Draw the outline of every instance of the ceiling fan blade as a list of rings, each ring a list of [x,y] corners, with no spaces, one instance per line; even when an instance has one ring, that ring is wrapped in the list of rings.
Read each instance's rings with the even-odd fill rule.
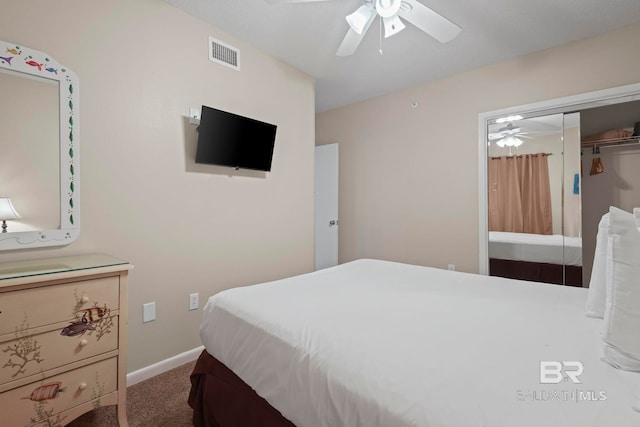
[[[520,133],[521,129],[522,128],[510,128],[508,129],[500,130],[506,134],[515,134]]]
[[[416,0],[403,0],[403,4],[399,12],[400,16],[440,42],[445,43],[454,39],[462,30],[461,28]]]
[[[337,56],[349,56],[353,54],[357,49],[372,23],[377,15],[376,14],[372,14],[369,19],[364,26],[363,30],[361,34],[359,34],[350,27],[336,53]]]
[[[350,56],[356,51],[366,32],[365,30],[361,35],[355,32],[353,29],[349,28],[349,29],[343,40],[336,53],[337,56]]]

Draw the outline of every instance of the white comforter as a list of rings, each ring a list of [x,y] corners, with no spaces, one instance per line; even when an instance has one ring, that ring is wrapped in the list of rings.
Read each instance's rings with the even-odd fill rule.
[[[601,361],[600,320],[584,317],[587,289],[511,280],[374,260],[360,260],[313,273],[260,285],[228,290],[211,297],[204,309],[200,336],[208,352],[220,360],[298,427],[501,426],[505,427],[640,426],[640,414],[631,408],[640,397],[640,374],[617,370]],[[556,384],[540,384],[540,361],[579,361],[585,366],[578,385],[569,380]]]

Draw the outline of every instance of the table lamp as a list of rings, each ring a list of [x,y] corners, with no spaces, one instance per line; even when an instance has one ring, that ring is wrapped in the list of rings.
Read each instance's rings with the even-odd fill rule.
[[[13,206],[10,198],[0,198],[0,219],[2,222],[2,233],[7,233],[7,227],[6,220],[12,220],[21,218],[19,214],[18,214]]]

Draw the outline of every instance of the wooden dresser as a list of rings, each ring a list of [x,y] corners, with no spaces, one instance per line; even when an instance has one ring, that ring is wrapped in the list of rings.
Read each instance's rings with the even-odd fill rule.
[[[129,263],[103,254],[86,255],[4,263],[0,263],[0,425],[7,427],[21,426],[58,427],[66,425],[82,414],[102,406],[117,405],[117,413],[120,427],[127,426],[126,409],[127,283],[128,272],[132,267]]]

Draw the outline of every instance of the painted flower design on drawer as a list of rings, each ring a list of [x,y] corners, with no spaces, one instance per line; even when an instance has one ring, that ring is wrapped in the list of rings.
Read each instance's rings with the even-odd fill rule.
[[[15,336],[16,339],[9,344],[6,348],[1,351],[8,353],[9,357],[8,361],[4,364],[3,368],[17,369],[11,377],[15,377],[20,374],[26,373],[26,366],[32,362],[41,363],[43,360],[40,353],[41,348],[35,338],[29,334],[29,326],[26,315],[24,320],[20,326],[16,327]]]
[[[61,427],[65,424],[64,422],[67,417],[60,414],[54,414],[55,410],[54,408],[46,409],[46,406],[43,404],[47,401],[43,402],[37,402],[34,409],[37,417],[31,417],[31,423],[33,424],[39,422],[43,423],[38,425],[49,427]]]
[[[105,382],[101,380],[100,374],[96,372],[95,381],[92,392],[91,399],[93,403],[93,408],[98,410],[101,406],[101,398],[105,393]]]

